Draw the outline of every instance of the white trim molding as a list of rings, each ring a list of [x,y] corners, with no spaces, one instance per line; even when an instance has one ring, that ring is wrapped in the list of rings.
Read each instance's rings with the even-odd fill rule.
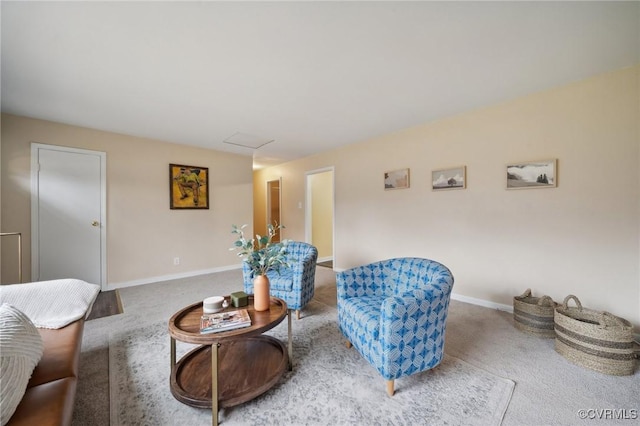
[[[455,300],[471,304],[485,307],[502,311],[513,313],[513,306],[498,303],[466,296],[455,293],[452,293],[451,298]]]

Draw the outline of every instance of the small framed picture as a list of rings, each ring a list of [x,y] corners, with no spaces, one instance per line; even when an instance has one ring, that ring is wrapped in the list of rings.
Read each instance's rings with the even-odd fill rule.
[[[513,163],[506,166],[506,189],[512,189],[547,188],[557,186],[557,158],[548,160]]]
[[[169,164],[169,171],[170,199],[170,209],[209,209],[209,201],[208,168],[204,167],[173,164]]]
[[[409,188],[409,168],[390,171],[384,172],[384,189],[387,190],[400,189],[404,189]]]
[[[456,189],[466,189],[466,166],[460,166],[447,169],[436,170],[432,171],[432,190],[436,191]]]

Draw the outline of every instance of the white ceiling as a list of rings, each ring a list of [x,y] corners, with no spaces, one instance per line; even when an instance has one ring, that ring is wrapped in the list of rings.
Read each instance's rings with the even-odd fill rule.
[[[1,105],[4,112],[115,132],[250,155],[258,165],[287,161],[570,82],[640,62],[640,2],[254,2],[1,2]],[[236,133],[275,141],[255,150],[222,143]]]

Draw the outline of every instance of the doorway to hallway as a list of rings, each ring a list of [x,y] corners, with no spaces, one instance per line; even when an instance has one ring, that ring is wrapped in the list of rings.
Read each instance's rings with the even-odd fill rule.
[[[326,262],[332,262],[329,264],[332,268],[335,260],[334,247],[334,222],[335,208],[334,167],[320,169],[306,172],[306,198],[305,221],[305,238],[307,242],[315,246],[318,250],[318,264],[322,266]]]

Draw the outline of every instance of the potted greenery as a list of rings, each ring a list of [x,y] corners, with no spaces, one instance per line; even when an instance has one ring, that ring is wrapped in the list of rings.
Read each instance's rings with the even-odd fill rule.
[[[254,307],[256,311],[264,311],[269,309],[270,305],[270,284],[266,273],[272,270],[279,272],[281,267],[288,267],[286,256],[287,239],[275,244],[272,240],[279,230],[285,227],[277,224],[267,224],[267,235],[264,236],[256,235],[256,238],[250,240],[245,237],[244,232],[246,224],[240,227],[232,225],[232,233],[239,235],[233,246],[230,250],[238,250],[238,256],[242,258],[251,271],[254,281]]]

